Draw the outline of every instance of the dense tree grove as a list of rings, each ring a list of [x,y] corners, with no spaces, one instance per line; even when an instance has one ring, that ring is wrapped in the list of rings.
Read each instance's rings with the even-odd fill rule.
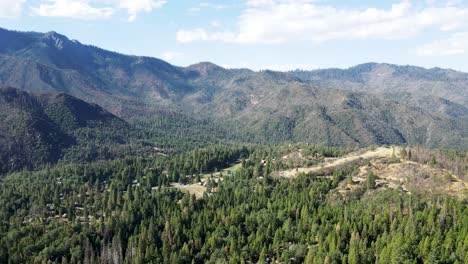
[[[394,190],[368,190],[347,200],[334,198],[331,194],[338,183],[357,169],[354,164],[331,172],[331,177],[319,177],[315,175],[303,175],[294,180],[269,177],[271,171],[289,167],[273,160],[283,152],[280,147],[228,147],[214,146],[187,152],[176,156],[151,159],[130,159],[82,164],[61,164],[34,172],[23,171],[6,176],[0,180],[0,263],[274,263],[278,261],[282,263],[468,263],[468,209],[466,201],[441,196],[429,198]],[[170,187],[170,182],[192,181],[200,173],[217,171],[239,161],[242,167],[228,176],[200,199]],[[346,154],[346,150],[321,147],[306,147],[305,151],[331,157]]]

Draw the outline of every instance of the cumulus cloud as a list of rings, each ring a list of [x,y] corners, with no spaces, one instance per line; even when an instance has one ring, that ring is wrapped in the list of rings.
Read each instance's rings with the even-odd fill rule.
[[[33,14],[41,16],[62,17],[67,17],[81,19],[104,19],[109,17],[116,13],[117,10],[125,10],[128,14],[128,21],[130,22],[134,21],[139,13],[144,12],[150,12],[154,9],[160,8],[168,1],[164,0],[43,0],[38,7],[33,7],[32,10]]]
[[[71,0],[49,0],[42,3],[38,7],[32,8],[32,12],[37,15],[41,16],[56,17],[66,17],[82,19],[91,19],[108,18],[114,13],[114,9],[110,7],[94,7],[90,5],[89,1]]]
[[[188,11],[193,13],[201,11],[202,9],[211,8],[209,9],[221,10],[230,7],[229,5],[225,5],[212,3],[208,2],[202,2],[197,5],[197,6],[189,8]]]
[[[164,0],[120,0],[119,3],[119,7],[122,8],[127,9],[129,16],[128,20],[131,21],[129,22],[134,21],[136,17],[139,12],[150,12],[154,9],[156,9],[160,8],[165,4],[168,2]]]
[[[19,17],[21,14],[23,6],[25,2],[25,0],[0,0],[0,18],[12,18]]]
[[[426,3],[430,5],[449,6],[453,6],[461,4],[464,1],[462,0],[426,0]]]
[[[441,40],[437,40],[422,46],[417,49],[417,54],[421,56],[443,56],[456,55],[463,54],[468,52],[468,32],[460,32],[454,34],[448,38]]]
[[[426,30],[451,31],[460,29],[468,24],[468,8],[461,7],[453,5],[435,6],[427,4],[423,7],[419,6],[413,6],[410,1],[404,1],[394,4],[388,8],[338,8],[333,6],[320,4],[310,0],[250,0],[245,3],[245,7],[238,19],[237,31],[228,32],[210,32],[202,28],[187,30],[180,30],[177,34],[177,40],[181,42],[204,41],[219,41],[241,43],[282,43],[290,41],[323,41],[339,39],[392,39],[412,37]]]

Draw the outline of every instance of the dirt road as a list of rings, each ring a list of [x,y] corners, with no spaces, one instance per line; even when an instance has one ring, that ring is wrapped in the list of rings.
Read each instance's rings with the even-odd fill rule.
[[[286,170],[277,173],[282,177],[289,178],[293,178],[302,173],[306,173],[315,172],[327,168],[334,167],[342,165],[361,159],[376,158],[391,157],[392,154],[398,155],[399,149],[395,147],[394,150],[391,148],[379,147],[374,150],[370,150],[363,153],[358,152],[354,152],[340,158],[329,160],[325,162],[315,166],[305,168],[301,168]]]

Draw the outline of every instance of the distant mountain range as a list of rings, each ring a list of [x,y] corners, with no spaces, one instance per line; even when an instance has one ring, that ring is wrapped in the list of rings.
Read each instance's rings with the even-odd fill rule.
[[[17,32],[0,29],[0,85],[13,87],[33,93],[65,93],[88,102],[98,104],[110,112],[129,122],[137,120],[151,120],[155,115],[181,116],[213,124],[225,130],[229,137],[243,142],[262,143],[301,142],[326,145],[417,144],[433,147],[468,149],[468,74],[451,70],[369,63],[346,69],[283,72],[263,71],[257,72],[246,69],[225,69],[211,63],[200,63],[186,67],[178,67],[154,58],[123,55],[80,43],[54,32],[45,33]]]

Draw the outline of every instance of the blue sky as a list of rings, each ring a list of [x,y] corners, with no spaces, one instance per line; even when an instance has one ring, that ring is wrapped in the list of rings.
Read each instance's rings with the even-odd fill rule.
[[[402,0],[398,1],[354,0],[259,0],[220,1],[190,0],[0,0],[0,27],[16,30],[45,32],[54,30],[80,42],[127,54],[152,56],[164,59],[176,65],[186,66],[201,61],[210,61],[225,67],[245,67],[255,69],[265,69],[286,70],[299,68],[306,69],[337,67],[343,68],[366,62],[382,62],[417,65],[427,67],[441,67],[468,71],[468,1],[452,0]]]

